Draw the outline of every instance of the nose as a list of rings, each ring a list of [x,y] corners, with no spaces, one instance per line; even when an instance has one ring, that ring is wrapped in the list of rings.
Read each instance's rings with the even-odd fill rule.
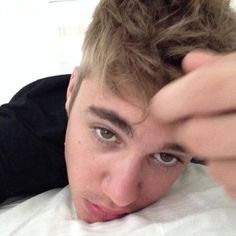
[[[127,163],[123,163],[126,161],[122,161],[115,164],[114,165],[104,177],[102,183],[102,189],[106,196],[110,198],[113,202],[115,204],[120,207],[125,207],[133,203],[139,198],[142,186],[141,175],[142,175],[141,170],[141,166],[138,164],[133,163],[132,161],[128,161]]]

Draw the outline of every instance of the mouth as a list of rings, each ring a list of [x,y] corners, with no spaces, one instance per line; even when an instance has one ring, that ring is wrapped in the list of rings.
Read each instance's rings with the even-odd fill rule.
[[[103,207],[91,202],[88,200],[84,199],[84,204],[86,208],[90,215],[91,215],[100,221],[108,221],[120,218],[126,215],[128,212],[124,210],[115,210]]]

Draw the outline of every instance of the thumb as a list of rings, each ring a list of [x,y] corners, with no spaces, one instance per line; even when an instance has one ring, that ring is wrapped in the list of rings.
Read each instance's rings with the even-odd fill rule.
[[[182,62],[182,68],[185,73],[188,73],[195,70],[196,69],[207,63],[212,62],[220,57],[220,54],[217,53],[213,51],[207,50],[199,50],[201,49],[192,51],[185,56]]]

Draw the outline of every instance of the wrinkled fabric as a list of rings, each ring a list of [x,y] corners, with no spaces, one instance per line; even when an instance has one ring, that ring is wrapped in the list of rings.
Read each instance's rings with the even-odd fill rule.
[[[58,236],[76,236],[80,235],[91,236],[95,235],[108,236],[128,235],[135,236],[148,236],[152,235],[165,236],[236,236],[236,203],[227,197],[222,188],[213,182],[206,174],[206,167],[195,164],[190,164],[183,176],[177,181],[169,193],[162,199],[156,203],[138,212],[129,215],[123,218],[108,222],[88,224],[77,219],[71,198],[70,192],[68,187],[51,190],[19,203],[11,205],[6,205],[0,208],[0,235],[8,236],[12,235],[17,236],[30,236],[34,235],[41,236],[49,235]]]

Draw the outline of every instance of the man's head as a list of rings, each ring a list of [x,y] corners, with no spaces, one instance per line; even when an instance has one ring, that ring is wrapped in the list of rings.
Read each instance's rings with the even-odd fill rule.
[[[84,40],[82,61],[79,68],[78,81],[71,100],[71,106],[77,94],[82,80],[89,77],[93,73],[101,85],[105,84],[109,86],[111,90],[121,96],[127,98],[126,94],[131,94],[143,101],[147,105],[154,94],[164,85],[177,78],[182,74],[181,64],[182,60],[187,53],[195,49],[207,49],[219,52],[230,52],[236,50],[235,36],[236,38],[235,21],[235,15],[229,7],[229,0],[190,0],[186,1],[182,0],[125,0],[101,0],[95,11]]]
[[[191,159],[189,154],[170,137],[171,129],[156,121],[149,111],[149,104],[154,94],[166,84],[183,74],[181,66],[182,60],[188,52],[198,48],[209,49],[220,52],[228,52],[236,49],[235,15],[229,10],[227,2],[222,0],[191,0],[187,1],[141,0],[102,0],[95,11],[93,19],[87,31],[84,43],[82,60],[76,76],[72,76],[68,89],[66,107],[69,117],[66,136],[65,151],[69,180],[72,196],[79,218],[88,222],[104,221],[118,218],[124,215],[141,209],[161,198],[169,189],[173,183],[181,174]]]

